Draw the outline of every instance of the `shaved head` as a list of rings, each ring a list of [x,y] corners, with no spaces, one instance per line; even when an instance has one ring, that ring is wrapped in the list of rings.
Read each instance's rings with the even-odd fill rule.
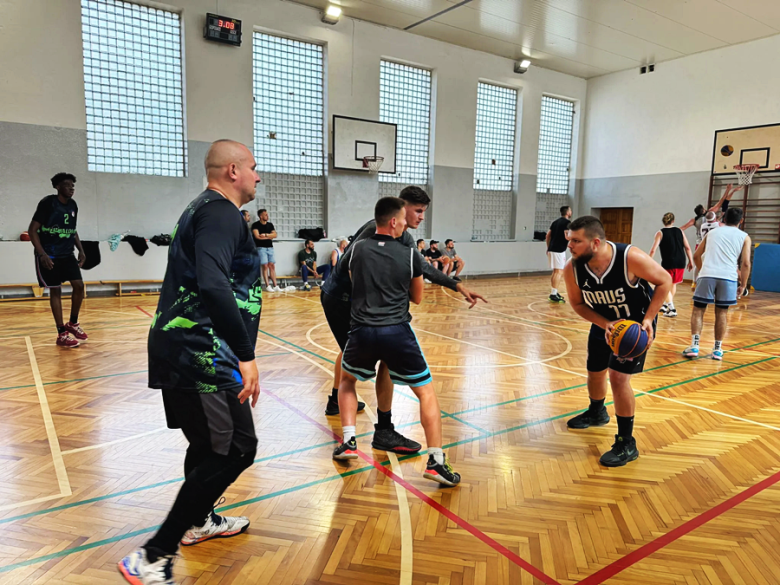
[[[224,168],[231,164],[242,166],[248,161],[252,160],[252,155],[248,148],[239,142],[227,139],[223,139],[217,141],[212,144],[205,158],[205,167],[207,175]]]

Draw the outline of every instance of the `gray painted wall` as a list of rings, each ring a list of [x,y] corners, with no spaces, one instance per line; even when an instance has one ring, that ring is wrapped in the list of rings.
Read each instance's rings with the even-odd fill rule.
[[[578,209],[579,215],[593,214],[593,210],[608,207],[634,207],[632,243],[647,252],[651,246],[655,234],[662,226],[662,216],[667,212],[673,212],[676,217],[675,225],[682,225],[694,216],[693,209],[699,203],[706,205],[709,185],[709,172],[699,172],[587,179],[581,180],[580,194]],[[690,244],[695,244],[695,231],[691,229],[685,232]]]

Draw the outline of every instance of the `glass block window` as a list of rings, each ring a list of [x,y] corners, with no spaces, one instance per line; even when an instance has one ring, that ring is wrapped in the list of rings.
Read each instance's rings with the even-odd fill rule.
[[[255,32],[253,50],[254,76],[254,134],[255,154],[259,171],[316,176],[324,176],[323,135],[324,131],[323,96],[323,48],[315,44]]]
[[[570,166],[574,113],[574,102],[547,96],[543,96],[542,100],[537,175],[537,193],[542,193],[554,195],[569,195]]]
[[[382,60],[380,67],[380,121],[397,124],[396,174],[379,173],[379,181],[423,185],[428,183],[428,166],[431,100],[431,72],[425,69]]]
[[[511,191],[513,186],[514,156],[516,121],[517,90],[511,89],[480,82],[478,86],[476,140],[474,166],[474,190]]]
[[[180,14],[117,0],[82,0],[81,4],[87,134],[88,167],[90,171],[182,177],[186,175],[187,159],[182,88],[181,25]]]
[[[257,204],[259,208],[266,208],[280,238],[297,238],[298,229],[324,227],[324,193],[325,160],[324,153],[324,56],[322,47],[311,43],[255,32],[253,39],[254,152],[263,185],[258,191]]]

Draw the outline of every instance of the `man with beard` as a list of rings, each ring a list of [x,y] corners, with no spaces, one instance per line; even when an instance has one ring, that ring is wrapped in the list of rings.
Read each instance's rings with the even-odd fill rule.
[[[606,239],[603,224],[594,216],[582,216],[569,225],[569,249],[573,258],[564,266],[564,277],[571,305],[576,313],[592,324],[588,339],[587,354],[588,391],[590,399],[589,409],[566,422],[569,428],[578,429],[605,425],[610,421],[605,404],[608,375],[613,394],[618,430],[613,447],[601,456],[600,463],[607,467],[618,467],[636,459],[639,454],[633,434],[635,398],[631,385],[631,376],[643,370],[647,352],[635,358],[620,358],[613,353],[607,341],[616,323],[621,320],[628,319],[639,322],[648,336],[648,349],[654,338],[657,313],[671,290],[671,276],[644,252],[630,245],[610,242]]]

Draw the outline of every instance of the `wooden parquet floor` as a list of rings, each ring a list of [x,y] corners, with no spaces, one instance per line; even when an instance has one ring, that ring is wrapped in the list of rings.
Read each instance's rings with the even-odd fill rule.
[[[441,489],[422,478],[425,457],[389,457],[370,449],[371,413],[358,416],[359,443],[366,457],[344,466],[330,460],[339,419],[323,415],[336,347],[322,316],[317,293],[266,294],[257,349],[263,393],[254,414],[260,442],[256,463],[228,490],[223,510],[250,516],[252,524],[246,535],[187,548],[176,563],[175,576],[183,585],[222,584],[314,585],[321,584],[484,585],[523,584],[779,585],[780,575],[780,295],[754,293],[732,311],[724,361],[682,359],[680,352],[689,341],[690,289],[680,286],[677,319],[663,319],[644,373],[633,378],[637,397],[636,433],[641,457],[622,469],[600,468],[597,457],[611,445],[616,425],[576,432],[567,430],[565,420],[586,407],[585,343],[588,326],[567,306],[547,304],[547,277],[474,281],[474,287],[490,296],[490,304],[471,311],[450,292],[429,285],[413,323],[432,369],[443,412],[444,439],[453,462],[464,478],[458,489]],[[73,351],[56,348],[48,304],[37,302],[4,303],[0,308],[0,466],[0,584],[122,584],[114,564],[148,537],[161,522],[181,484],[185,442],[179,432],[166,429],[159,392],[146,388],[146,334],[157,297],[88,298],[81,320],[91,340]],[[393,409],[396,427],[424,444],[417,403],[409,389],[397,386]],[[376,402],[372,386],[360,383],[359,391],[373,412]],[[711,347],[713,314],[706,315],[703,348]]]

